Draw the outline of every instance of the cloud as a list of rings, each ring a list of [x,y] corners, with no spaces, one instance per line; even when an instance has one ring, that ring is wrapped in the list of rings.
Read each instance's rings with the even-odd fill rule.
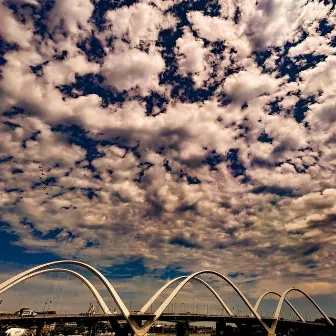
[[[138,46],[142,42],[147,44],[155,42],[158,38],[159,31],[162,29],[172,28],[175,24],[175,20],[172,16],[166,15],[162,11],[155,7],[145,3],[138,3],[129,7],[125,6],[115,10],[108,11],[105,15],[109,25],[111,26],[111,35],[119,39],[127,37],[129,40],[130,46]],[[109,33],[105,32],[106,36]]]
[[[161,57],[157,52],[153,51],[148,54],[132,48],[131,50],[122,48],[122,49],[114,54],[107,55],[104,61],[104,64],[102,68],[102,72],[106,78],[106,83],[113,86],[120,91],[127,90],[138,87],[144,92],[148,92],[148,90],[158,90],[158,73],[164,70],[165,64]]]
[[[203,42],[195,40],[191,32],[186,31],[183,36],[176,41],[176,45],[181,56],[179,58],[179,70],[183,76],[187,76],[188,74],[192,74],[193,80],[198,88],[203,85],[201,84],[208,78],[207,74],[209,71],[208,67],[205,62],[205,51],[203,47]]]
[[[246,57],[251,52],[251,48],[246,36],[242,35],[240,31],[235,27],[234,23],[229,21],[214,17],[206,16],[199,12],[188,12],[188,18],[194,29],[203,37],[211,41],[222,40],[226,41],[230,47],[235,48],[242,57]]]
[[[3,22],[0,29],[0,36],[10,43],[17,43],[20,47],[24,48],[28,48],[30,44],[29,42],[32,40],[33,34],[31,27],[25,26],[16,20],[15,19],[9,9],[2,4],[0,4],[0,13],[1,11],[0,18],[1,22]]]
[[[66,31],[71,34],[79,34],[84,30],[89,29],[89,24],[88,22],[93,12],[94,6],[89,0],[75,0],[70,7],[69,2],[62,0],[60,1],[56,1],[55,5],[51,11],[49,15],[49,19],[48,26],[51,32],[58,26],[61,26],[63,22]]]
[[[238,73],[232,75],[227,78],[223,86],[223,90],[236,101],[242,104],[245,102],[264,94],[274,93],[277,89],[280,83],[275,79],[274,79],[267,74],[260,74],[258,70],[249,72],[247,71],[242,71]]]

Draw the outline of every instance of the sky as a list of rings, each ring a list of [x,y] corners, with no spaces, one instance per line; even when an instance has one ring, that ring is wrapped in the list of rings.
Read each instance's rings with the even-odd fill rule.
[[[37,264],[60,259],[81,260],[99,268],[119,290],[120,296],[139,305],[170,278],[209,268],[229,276],[253,302],[265,290],[281,291],[296,285],[315,298],[328,314],[336,317],[336,58],[336,1],[320,0],[216,0],[202,1],[166,0],[70,0],[0,0],[0,178],[0,279],[4,280],[16,273]]]

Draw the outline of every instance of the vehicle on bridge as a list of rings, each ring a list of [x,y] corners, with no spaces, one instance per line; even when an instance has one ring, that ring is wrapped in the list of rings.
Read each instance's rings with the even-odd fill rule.
[[[18,313],[18,315],[23,316],[35,316],[38,314],[32,310],[33,309],[27,308],[21,308]]]

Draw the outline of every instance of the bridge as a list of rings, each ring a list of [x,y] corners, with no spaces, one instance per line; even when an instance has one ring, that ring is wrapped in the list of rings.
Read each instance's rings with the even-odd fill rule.
[[[133,312],[128,309],[112,285],[103,274],[93,267],[83,262],[70,260],[62,260],[48,263],[34,267],[15,276],[0,284],[0,295],[13,287],[31,278],[48,273],[66,273],[79,279],[88,287],[104,314],[84,315],[69,314],[65,315],[55,314],[42,314],[35,316],[28,316],[8,315],[0,316],[0,324],[15,324],[25,326],[38,325],[37,336],[41,333],[43,323],[48,322],[81,321],[90,327],[91,332],[90,336],[94,336],[94,325],[100,321],[109,321],[118,336],[122,336],[129,333],[139,336],[144,336],[148,333],[158,320],[176,323],[177,336],[187,336],[188,322],[211,321],[216,322],[216,334],[225,336],[227,323],[235,323],[247,335],[252,325],[259,325],[265,335],[274,336],[286,325],[304,330],[329,329],[336,333],[336,328],[331,320],[310,296],[298,288],[293,287],[288,289],[281,294],[273,291],[269,291],[262,294],[253,306],[240,290],[229,278],[218,272],[210,270],[203,270],[187,276],[178,277],[170,281],[158,290],[145,304],[138,312]],[[165,313],[164,311],[176,296],[191,280],[197,281],[210,291],[227,315],[181,313],[183,314]],[[209,283],[199,277],[210,274],[218,278],[230,286],[250,311],[250,315],[239,316],[231,311],[226,303]],[[120,310],[121,314],[112,314],[108,306],[95,286],[83,275],[70,269],[54,267],[61,265],[75,265],[90,272],[99,279],[107,290]],[[321,319],[317,322],[306,321],[288,299],[288,294],[292,292],[298,292],[310,302],[321,315]],[[275,313],[271,318],[264,318],[259,314],[258,309],[261,303],[268,294],[277,295],[279,299]],[[176,283],[179,283],[170,294],[152,314],[147,312],[149,308],[167,288]],[[287,321],[280,318],[280,314],[285,302],[296,316],[298,321]]]

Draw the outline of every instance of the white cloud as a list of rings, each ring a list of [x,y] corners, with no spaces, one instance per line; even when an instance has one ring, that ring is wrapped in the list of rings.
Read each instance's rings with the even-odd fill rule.
[[[203,83],[208,77],[209,67],[206,63],[205,60],[206,49],[204,47],[204,43],[200,40],[196,40],[190,31],[185,31],[183,36],[176,41],[177,50],[180,55],[179,60],[179,70],[185,77],[190,73],[197,87],[201,87]]]
[[[246,102],[261,95],[265,94],[274,93],[277,89],[281,81],[274,78],[267,74],[260,74],[259,70],[255,69],[251,69],[250,71],[241,71],[228,77],[225,81],[223,87],[224,92],[225,92],[233,98],[233,100],[242,103]]]
[[[158,74],[165,69],[165,64],[160,54],[154,50],[150,50],[149,53],[144,52],[134,49],[123,48],[115,53],[107,55],[104,60],[104,64],[102,68],[102,72],[106,78],[106,83],[114,87],[119,91],[128,90],[132,88],[139,87],[141,91],[145,94],[150,90],[158,90]]]
[[[159,31],[162,29],[166,29],[175,25],[175,19],[171,16],[164,15],[162,11],[151,5],[143,3],[137,3],[130,7],[126,6],[120,8],[106,13],[106,18],[112,27],[103,33],[107,35],[111,33],[115,37],[119,38],[128,37],[131,46],[136,46],[142,41],[147,43],[151,43],[157,40]]]
[[[71,83],[75,81],[75,73],[82,76],[88,73],[98,73],[99,69],[99,65],[95,63],[91,63],[87,61],[84,55],[79,55],[72,58],[68,58],[68,59],[62,62],[58,61],[53,62],[49,62],[44,68],[44,76],[46,80],[54,85],[61,85]]]
[[[203,37],[211,41],[224,40],[231,47],[235,48],[238,52],[241,57],[245,57],[249,55],[251,51],[251,47],[246,38],[238,28],[232,22],[221,19],[215,17],[205,16],[200,12],[188,12],[188,18],[191,23],[193,28]]]
[[[39,115],[44,115],[47,120],[58,120],[69,114],[70,112],[62,100],[62,97],[59,91],[51,85],[46,84],[42,79],[38,79],[30,70],[29,65],[37,65],[42,58],[35,52],[31,52],[19,51],[11,53],[7,56],[7,62],[2,72],[3,80],[0,84],[1,89],[9,101],[3,107],[3,112],[11,106],[17,105],[28,110],[28,114]]]
[[[8,8],[7,8],[0,2],[0,20],[2,23],[0,29],[0,33],[3,38],[7,41],[11,43],[17,43],[20,47],[25,48],[29,48],[33,35],[32,27],[27,26],[22,24],[16,20]]]
[[[309,69],[300,73],[300,76],[303,80],[303,93],[308,95],[309,94],[316,94],[317,90],[322,90],[325,96],[331,93],[334,94],[335,90],[335,86],[336,70],[335,66],[336,62],[336,55],[330,55],[325,61],[318,64],[315,68]]]
[[[305,40],[294,47],[290,48],[289,53],[288,53],[290,57],[294,57],[300,55],[308,54],[321,55],[328,55],[334,52],[334,48],[333,48],[329,45],[329,41],[327,38],[320,36],[308,36]]]
[[[91,27],[88,22],[93,12],[94,6],[89,0],[75,0],[71,2],[71,3],[65,0],[56,1],[55,5],[49,15],[48,27],[52,31],[64,21],[64,27],[68,33],[73,34],[81,34],[84,29],[87,30]]]

